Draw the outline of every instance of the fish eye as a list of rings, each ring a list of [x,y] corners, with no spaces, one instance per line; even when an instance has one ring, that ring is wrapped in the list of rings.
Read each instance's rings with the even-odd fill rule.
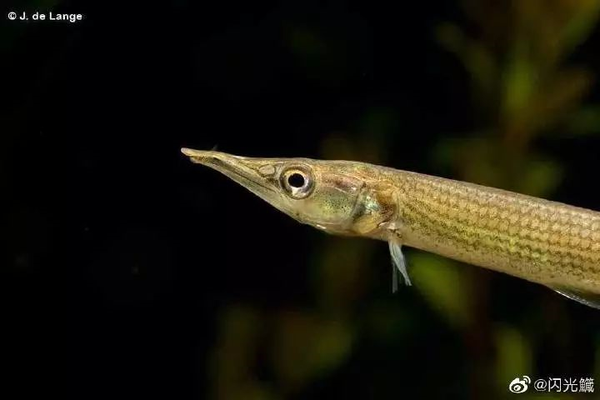
[[[295,188],[299,188],[303,187],[305,183],[305,179],[303,175],[299,173],[295,172],[289,175],[288,174],[287,181],[289,186]]]
[[[309,171],[298,168],[291,168],[281,173],[281,180],[283,188],[289,196],[295,199],[301,199],[306,197],[311,193],[314,186],[313,178]]]

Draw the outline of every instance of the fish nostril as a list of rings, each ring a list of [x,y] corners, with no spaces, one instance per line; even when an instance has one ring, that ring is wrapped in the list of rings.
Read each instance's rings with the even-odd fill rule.
[[[261,166],[258,171],[262,176],[269,176],[275,174],[275,167],[271,165],[263,165],[265,166]]]

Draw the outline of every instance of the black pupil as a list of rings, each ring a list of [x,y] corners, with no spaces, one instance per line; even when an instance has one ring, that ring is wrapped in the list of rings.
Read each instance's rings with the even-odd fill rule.
[[[301,174],[297,173],[292,173],[288,178],[288,183],[290,186],[295,188],[299,188],[303,187],[305,183],[305,179]]]

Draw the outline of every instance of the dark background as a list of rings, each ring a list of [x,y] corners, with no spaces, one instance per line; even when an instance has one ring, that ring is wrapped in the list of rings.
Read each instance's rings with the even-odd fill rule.
[[[396,123],[392,135],[373,138],[386,151],[386,166],[456,177],[453,170],[431,162],[431,149],[444,137],[459,141],[477,134],[483,123],[475,115],[467,71],[455,56],[441,47],[434,34],[437,25],[452,20],[477,37],[479,31],[465,16],[458,3],[443,1],[402,3],[341,1],[201,2],[180,0],[157,2],[58,2],[52,9],[85,14],[81,23],[8,21],[2,14],[2,43],[1,177],[5,201],[4,238],[7,253],[0,282],[8,369],[5,381],[24,395],[60,384],[74,398],[206,398],[216,378],[210,367],[210,353],[219,341],[218,320],[229,304],[246,304],[267,314],[288,308],[314,308],[314,291],[307,266],[324,246],[322,234],[292,221],[216,173],[191,164],[179,153],[180,147],[211,148],[246,156],[322,158],[322,142],[333,132],[352,140],[371,140],[360,121],[367,110],[378,107],[393,111]],[[330,373],[278,398],[382,398],[411,397],[477,398],[467,382],[470,369],[476,368],[466,340],[446,326],[413,289],[392,296],[387,245],[375,243],[372,282],[365,299],[413,308],[413,326],[397,346],[359,338],[350,357]],[[546,289],[514,279],[483,273],[498,286],[487,306],[488,324],[508,321],[519,326],[532,318],[543,321],[529,328],[537,344],[533,352],[537,375],[588,376],[593,372],[600,323],[596,312],[553,295]],[[562,140],[541,137],[534,145],[563,165],[563,178],[551,198],[600,210],[598,190],[599,136],[572,136]],[[597,28],[567,61],[586,64],[591,71],[600,71],[599,33]],[[278,387],[277,372],[260,355],[252,368],[253,379]],[[49,10],[46,5],[13,3],[1,10]],[[551,332],[569,325],[566,345],[557,345]],[[585,96],[587,102],[600,102],[597,84]],[[565,315],[552,319],[554,309]]]

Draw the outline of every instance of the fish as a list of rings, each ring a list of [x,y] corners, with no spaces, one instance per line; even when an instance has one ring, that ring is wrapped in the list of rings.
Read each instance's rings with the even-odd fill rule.
[[[600,212],[497,188],[457,180],[355,161],[300,158],[266,158],[238,156],[214,150],[207,151],[182,148],[181,152],[193,162],[216,170],[297,221],[314,227],[329,234],[367,238],[388,242],[395,276],[393,282],[395,291],[400,275],[407,286],[411,284],[402,249],[406,246],[505,274],[544,286],[570,299],[600,310]]]

